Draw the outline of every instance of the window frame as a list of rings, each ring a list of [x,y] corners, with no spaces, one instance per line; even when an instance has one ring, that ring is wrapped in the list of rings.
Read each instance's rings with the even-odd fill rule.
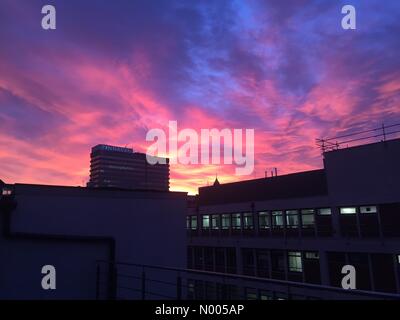
[[[286,224],[286,228],[291,229],[298,229],[300,226],[299,210],[295,209],[296,210],[285,210],[285,216]],[[297,223],[295,224],[289,224],[289,217],[293,217],[297,218],[295,219]]]
[[[202,230],[210,230],[210,214],[203,214],[201,220],[201,224]],[[205,226],[204,223],[205,220],[208,220],[208,226]]]
[[[198,230],[198,219],[197,215],[191,215],[190,218],[191,216],[190,225],[190,229],[193,230]],[[196,225],[197,226],[193,227],[193,223],[195,220]]]
[[[258,224],[259,230],[270,230],[271,228],[271,213],[268,211],[259,211],[258,213],[257,211],[258,220]],[[265,215],[267,223],[266,227],[262,227],[264,226],[261,224],[261,217],[264,217]]]
[[[316,221],[315,216],[316,210],[314,209],[302,209],[300,210],[301,220],[301,224],[302,228],[314,228],[316,224]],[[312,221],[311,225],[310,223],[304,224],[304,220],[303,217],[309,217],[311,216],[312,217]],[[305,213],[306,211],[311,211],[306,213]]]
[[[246,212],[242,214],[242,226],[244,230],[253,230],[254,228],[254,216],[252,212]],[[250,225],[246,223],[248,217],[250,217],[251,224]]]
[[[211,230],[220,230],[221,228],[221,215],[219,214],[211,214]],[[217,225],[215,227],[214,222],[215,221],[217,221]]]
[[[304,265],[302,257],[302,252],[300,251],[289,251],[287,252],[288,266],[288,272],[297,273],[302,273],[304,270]],[[293,269],[291,266],[291,259],[289,259],[294,257],[299,259],[300,260],[296,261],[296,265]],[[298,267],[297,262],[300,261],[300,268]]]
[[[319,260],[319,252],[317,251],[308,251],[304,252],[304,257],[305,259],[314,260]]]
[[[368,215],[377,214],[378,212],[378,206],[376,205],[364,205],[359,207],[359,213],[363,215]],[[369,212],[367,211],[363,212],[364,207],[365,208],[375,208],[375,211],[369,211]]]
[[[332,214],[332,208],[328,207],[323,207],[325,208],[318,208],[317,210],[317,214],[320,216],[331,216]],[[329,213],[322,213],[323,211],[321,210],[329,210]]]
[[[283,229],[285,226],[284,211],[282,210],[273,210],[275,211],[271,211],[271,227],[274,229]],[[275,217],[280,217],[281,219],[281,223],[283,224],[275,224],[274,216]]]
[[[231,218],[230,214],[226,214],[226,213],[221,215],[221,230],[230,230],[231,228]],[[227,225],[228,226],[224,226],[224,222],[228,222]]]
[[[242,217],[241,213],[232,213],[231,216],[231,226],[232,230],[240,230],[242,227]],[[236,222],[239,221],[239,223],[237,226]],[[239,220],[236,220],[238,216]],[[234,222],[235,220],[235,224]]]
[[[357,214],[357,207],[351,206],[347,206],[345,207],[340,207],[339,210],[339,214],[342,216],[353,216]],[[354,212],[343,212],[347,209],[354,209]]]

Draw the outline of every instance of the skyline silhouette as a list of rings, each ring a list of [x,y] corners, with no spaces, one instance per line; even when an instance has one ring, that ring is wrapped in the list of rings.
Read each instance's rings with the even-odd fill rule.
[[[204,1],[200,3],[177,1],[160,1],[149,3],[141,1],[120,1],[112,5],[108,2],[52,1],[57,10],[57,30],[45,31],[40,27],[42,1],[17,2],[5,0],[0,5],[0,158],[0,178],[7,183],[17,182],[66,185],[85,185],[89,175],[90,147],[100,143],[132,147],[136,151],[144,153],[149,144],[145,140],[146,132],[153,128],[166,128],[169,120],[176,120],[183,127],[199,131],[203,128],[255,128],[255,173],[247,178],[263,177],[266,169],[277,167],[280,174],[322,168],[322,159],[314,139],[379,127],[382,123],[389,124],[400,115],[400,61],[397,54],[400,48],[400,22],[398,18],[399,1],[343,1],[331,2],[309,1],[261,2]],[[235,165],[184,165],[171,165],[171,189],[196,193],[197,188],[213,182],[217,172],[220,183],[243,180],[234,174]],[[349,3],[357,7],[357,30],[341,29],[341,6]]]

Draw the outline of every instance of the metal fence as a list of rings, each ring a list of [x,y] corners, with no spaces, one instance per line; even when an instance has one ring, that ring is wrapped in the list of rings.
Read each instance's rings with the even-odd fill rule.
[[[335,150],[346,147],[354,146],[360,143],[364,142],[375,142],[381,138],[381,141],[386,141],[387,138],[392,138],[400,135],[400,123],[396,123],[398,124],[386,125],[382,124],[382,126],[373,129],[360,131],[352,133],[341,135],[335,137],[322,139],[316,139],[316,145],[321,149],[322,153],[329,151]]]
[[[341,288],[312,284],[233,274],[213,272],[208,271],[157,266],[121,262],[97,261],[97,276],[96,295],[97,299],[148,300],[194,300],[198,299],[215,300],[240,300],[257,299],[266,300],[331,299],[345,299],[400,300],[400,295],[395,294],[358,290],[345,290]]]

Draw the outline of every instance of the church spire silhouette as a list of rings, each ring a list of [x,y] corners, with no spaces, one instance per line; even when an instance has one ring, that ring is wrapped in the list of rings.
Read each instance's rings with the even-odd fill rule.
[[[213,186],[217,186],[221,184],[220,183],[218,180],[218,176],[216,173],[216,176]]]

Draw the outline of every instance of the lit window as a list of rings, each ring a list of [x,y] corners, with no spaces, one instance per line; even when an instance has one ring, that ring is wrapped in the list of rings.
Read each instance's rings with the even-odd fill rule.
[[[192,230],[196,230],[197,228],[197,216],[191,216],[191,228]]]
[[[400,255],[397,255],[397,259],[399,264],[400,264]]]
[[[251,213],[244,213],[243,216],[243,228],[246,229],[253,229],[254,225],[253,224],[253,214]]]
[[[286,224],[287,228],[297,228],[299,224],[298,211],[296,210],[290,210],[286,211]]]
[[[268,212],[259,212],[258,215],[259,225],[259,229],[266,229],[270,228],[270,221]]]
[[[318,214],[321,215],[331,215],[331,208],[322,208],[318,209]]]
[[[288,252],[288,257],[289,271],[292,272],[302,272],[303,270],[302,263],[301,252]]]
[[[360,207],[360,212],[364,214],[364,213],[368,214],[369,213],[377,213],[377,207],[375,206],[364,206]]]
[[[226,229],[225,230],[230,228],[230,215],[228,214],[223,214],[222,217],[222,229]]]
[[[340,214],[346,215],[347,214],[356,214],[356,208],[354,207],[342,207],[344,208],[340,208]]]
[[[217,230],[220,229],[220,216],[216,214],[217,215],[212,215],[212,222],[211,220],[212,228],[213,230]]]
[[[317,252],[306,252],[305,254],[305,258],[308,259],[319,259],[319,253]]]
[[[314,226],[315,222],[314,217],[314,210],[312,209],[304,209],[306,210],[301,210],[302,222],[302,226],[305,227],[310,227]]]
[[[241,215],[240,213],[238,214],[232,214],[232,228],[235,229],[240,229],[241,227]]]
[[[284,224],[283,219],[283,212],[281,211],[273,211],[272,214],[272,226],[276,228],[282,228]]]
[[[202,225],[203,229],[209,229],[210,227],[210,216],[208,215],[203,215],[202,218]]]
[[[12,190],[8,188],[3,188],[2,190],[2,194],[3,196],[7,196],[12,195]]]

